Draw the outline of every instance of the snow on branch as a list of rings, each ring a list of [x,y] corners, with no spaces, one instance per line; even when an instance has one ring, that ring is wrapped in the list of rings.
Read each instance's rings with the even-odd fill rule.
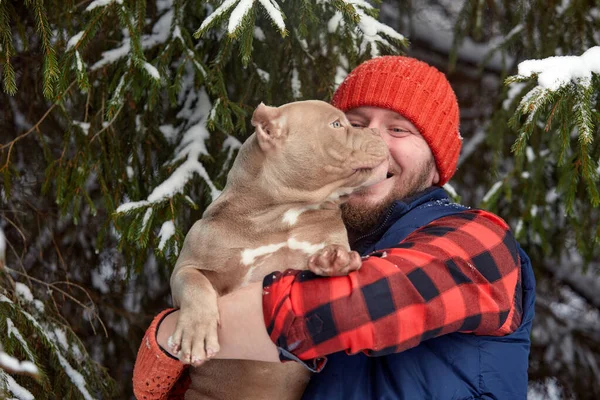
[[[168,178],[155,188],[145,200],[124,203],[118,207],[117,213],[126,213],[133,210],[154,205],[169,199],[179,193],[183,193],[185,187],[192,178],[197,174],[206,182],[210,189],[213,201],[221,193],[214,185],[204,166],[199,160],[200,156],[209,156],[205,142],[210,136],[206,126],[211,107],[211,103],[204,89],[198,91],[190,89],[185,98],[183,106],[177,116],[185,121],[179,129],[184,132],[171,164],[184,160],[171,174]]]
[[[170,36],[170,30],[174,15],[173,10],[168,10],[157,20],[152,29],[152,33],[141,36],[141,44],[142,50],[145,50],[166,42]],[[129,36],[126,36],[122,41],[120,46],[106,51],[102,53],[102,58],[92,65],[90,69],[93,71],[113,63],[128,55],[131,50],[131,40]],[[156,76],[153,71],[147,70],[154,78]]]
[[[3,371],[2,365],[2,361],[0,359],[0,379],[6,386],[8,392],[13,394],[17,399],[24,400],[34,400],[35,398],[31,392],[24,388],[16,382],[14,378]],[[6,353],[0,352],[0,358]]]
[[[405,37],[389,26],[380,22],[365,12],[374,8],[364,0],[342,0],[354,10],[358,18],[358,27],[363,34],[359,50],[363,54],[370,45],[371,58],[379,55],[378,43],[388,47],[393,47],[385,37],[381,36],[383,34],[397,41],[406,45],[407,41]],[[328,31],[331,33],[335,32],[339,27],[344,26],[343,16],[341,11],[336,11],[328,23]],[[352,35],[354,39],[358,38],[357,32],[352,31]]]
[[[61,366],[71,382],[79,391],[82,396],[85,400],[89,400],[93,399],[87,387],[88,383],[83,375],[72,367],[67,358],[67,354],[62,351],[69,351],[69,348],[66,336],[62,328],[52,321],[40,321],[31,314],[20,307],[0,292],[0,302],[4,302],[9,304],[11,308],[27,319],[36,332],[36,334],[47,342],[58,359]],[[0,351],[0,379],[10,382],[10,375],[5,374],[2,370],[5,369],[11,373],[17,372],[37,375],[39,372],[35,364],[28,361],[21,362],[8,355],[3,357]],[[18,297],[25,303],[32,303],[38,317],[44,316],[44,308],[39,306],[40,301],[33,296],[29,288],[24,284],[17,282],[15,289]],[[8,334],[14,336],[20,343],[23,337],[13,324],[11,320],[7,319]],[[22,388],[17,385],[12,390],[13,394],[23,393],[23,397],[17,397],[22,398],[33,399],[34,397],[28,397],[26,392],[19,392]],[[31,356],[31,351],[25,346],[26,353]],[[77,348],[74,343],[73,349]]]
[[[124,0],[94,0],[93,2],[89,4],[85,11],[86,12],[92,11],[93,9],[106,6],[112,3],[122,4]]]
[[[568,88],[569,96],[573,97],[574,103],[573,109],[581,140],[586,143],[590,143],[593,129],[593,123],[591,117],[591,92],[592,74],[600,74],[600,46],[596,46],[589,49],[580,56],[559,56],[536,60],[527,60],[520,63],[518,67],[518,74],[507,79],[509,85],[517,85],[532,78],[537,78],[537,85],[522,97],[512,121],[517,121],[521,115],[528,115],[515,146],[516,150],[522,149],[540,113],[549,104],[555,103],[555,93]],[[552,113],[547,123],[547,127],[551,121]]]
[[[0,369],[3,369],[12,373],[21,374],[25,374],[36,375],[39,373],[38,369],[36,365],[29,361],[20,361],[16,358],[11,356],[3,351],[0,351]]]
[[[600,74],[600,46],[596,46],[589,49],[580,56],[559,56],[536,60],[528,60],[521,62],[518,66],[518,77],[529,78],[537,74],[538,86],[549,90],[555,91],[572,82],[586,86],[590,86],[592,73]]]
[[[216,24],[229,10],[233,9],[229,16],[228,27],[228,34],[235,35],[238,30],[242,28],[242,24],[244,19],[251,11],[256,0],[224,0],[220,6],[203,21],[198,29],[194,34],[194,37],[198,38],[214,24]],[[278,3],[274,0],[257,0],[265,10],[267,14],[277,28],[284,37],[287,33],[284,21],[284,16]]]

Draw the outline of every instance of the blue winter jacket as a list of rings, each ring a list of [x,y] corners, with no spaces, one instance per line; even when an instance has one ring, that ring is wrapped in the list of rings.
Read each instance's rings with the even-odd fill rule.
[[[331,354],[323,371],[313,376],[303,396],[303,400],[339,400],[445,399],[526,399],[528,378],[527,374],[531,326],[534,315],[535,281],[530,261],[524,250],[520,249],[523,310],[521,326],[512,334],[501,337],[454,333],[427,340],[416,347],[400,353],[377,357],[368,357],[362,353],[350,356],[345,353]],[[405,201],[399,201],[393,204],[383,221],[372,233],[361,238],[355,248],[363,255],[396,245],[412,232],[436,219],[464,211],[466,207],[450,202],[444,190],[440,188],[433,188]]]

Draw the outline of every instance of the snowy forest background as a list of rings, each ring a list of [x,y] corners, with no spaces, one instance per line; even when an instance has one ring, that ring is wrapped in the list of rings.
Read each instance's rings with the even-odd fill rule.
[[[185,233],[223,186],[228,168],[240,145],[251,132],[248,118],[260,100],[273,106],[300,99],[327,99],[350,68],[377,54],[406,54],[429,62],[448,74],[461,106],[461,131],[464,141],[458,172],[445,188],[463,204],[491,209],[507,220],[533,261],[538,283],[530,365],[530,398],[583,399],[600,397],[600,283],[599,160],[600,0],[428,0],[424,1],[306,0],[0,0],[0,394],[0,398],[37,399],[71,398],[130,399],[133,362],[143,333],[154,315],[170,304],[168,278]],[[530,59],[547,59],[539,62],[519,64]]]

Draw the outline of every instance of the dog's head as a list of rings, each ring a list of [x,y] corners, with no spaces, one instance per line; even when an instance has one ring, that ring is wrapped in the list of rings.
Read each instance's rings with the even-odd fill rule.
[[[389,154],[386,144],[376,130],[352,127],[342,111],[322,101],[304,101],[291,103],[278,107],[269,107],[261,103],[253,114],[252,123],[256,128],[255,135],[260,148],[265,155],[265,171],[277,186],[286,188],[297,196],[301,194],[304,201],[322,202],[328,200],[336,200],[358,188],[374,184],[386,178]]]

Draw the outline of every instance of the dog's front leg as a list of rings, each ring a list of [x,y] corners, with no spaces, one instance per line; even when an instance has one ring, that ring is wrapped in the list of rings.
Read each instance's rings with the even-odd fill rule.
[[[178,267],[171,278],[171,287],[175,306],[180,306],[180,312],[175,331],[169,341],[173,352],[178,353],[181,361],[186,364],[197,366],[207,359],[212,357],[220,350],[217,329],[219,322],[219,313],[217,303],[217,293],[208,278],[194,265]]]

